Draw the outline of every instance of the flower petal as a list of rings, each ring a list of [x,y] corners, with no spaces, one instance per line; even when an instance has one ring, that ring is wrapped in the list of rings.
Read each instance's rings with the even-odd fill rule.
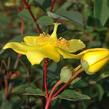
[[[31,46],[34,45],[36,45],[37,41],[36,41],[38,37],[36,36],[25,36],[24,39],[24,43]]]
[[[69,46],[67,51],[75,53],[73,52],[77,52],[77,51],[82,49],[85,48],[85,44],[80,40],[76,39],[71,39],[73,40],[69,40]]]
[[[60,59],[60,55],[55,47],[51,45],[47,44],[48,45],[44,45],[41,49],[42,50],[40,50],[42,54],[43,54],[47,57],[55,61],[56,62],[58,62]]]
[[[107,51],[109,49],[103,48],[94,48],[90,49],[87,49],[83,51],[78,54],[76,54],[80,57],[86,53],[90,52],[99,51]]]
[[[25,45],[25,44],[17,42],[10,42],[6,44],[3,48],[4,49],[10,48],[14,50],[16,52],[20,54],[25,54],[27,52],[28,48],[29,47]]]
[[[74,58],[79,59],[79,56],[74,54],[72,54],[64,50],[57,48],[59,49],[57,49],[59,53],[64,57],[62,58]]]
[[[40,64],[40,63],[45,57],[42,53],[35,51],[37,52],[33,51],[35,52],[28,52],[26,55],[28,59],[32,65],[36,64]]]
[[[106,64],[109,59],[109,50],[108,49],[104,49],[100,48],[102,49],[93,49],[95,50],[90,49],[90,52],[86,52],[82,57],[81,59],[81,63],[85,71],[89,74],[94,74],[98,71]]]

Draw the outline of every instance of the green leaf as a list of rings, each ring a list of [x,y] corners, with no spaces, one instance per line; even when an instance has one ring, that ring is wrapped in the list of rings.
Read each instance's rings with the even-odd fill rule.
[[[59,15],[55,13],[48,11],[47,13],[49,17],[51,17],[55,19],[67,20],[69,19],[66,19],[66,18]]]
[[[36,86],[27,86],[29,87],[25,88],[25,92],[24,95],[31,95],[40,96],[44,96],[44,94],[40,89],[35,87]]]
[[[94,5],[94,14],[96,18],[100,20],[101,24],[104,25],[108,19],[109,17],[109,11],[108,13],[109,9],[108,4],[108,0],[95,0]]]
[[[109,66],[108,68],[109,64],[108,62],[105,66],[105,68],[101,69],[100,74],[101,75],[97,76],[96,81],[98,82],[108,77],[109,77]]]
[[[24,19],[28,21],[28,20],[32,22],[33,20],[31,16],[30,15],[30,14],[27,9],[23,9],[18,15],[19,17],[23,17]]]
[[[60,15],[66,18],[71,21],[76,25],[84,26],[83,25],[83,19],[82,15],[78,12],[74,11],[70,11],[62,10],[59,12],[59,16]]]
[[[29,0],[30,5],[32,3],[33,3],[42,5],[44,1],[45,0]]]
[[[0,18],[0,25],[5,26],[8,24],[9,24],[9,20],[8,16],[5,15],[1,12],[0,11],[0,16],[3,16],[1,17]]]
[[[71,101],[75,101],[82,100],[87,100],[85,99],[89,100],[91,98],[89,96],[85,95],[73,90],[68,89],[66,90],[60,94],[57,98],[63,99]]]
[[[3,102],[0,108],[1,109],[12,109],[13,106],[12,103],[7,100],[3,101]]]
[[[79,27],[83,27],[83,18],[82,14],[76,11],[70,10],[68,12],[67,8],[71,6],[71,2],[67,2],[63,5],[62,6],[62,7],[57,10],[56,13],[57,14],[63,17],[64,17],[70,21],[76,26]]]
[[[47,16],[43,16],[41,17],[36,21],[41,25],[52,25],[53,23],[53,19],[51,17]]]
[[[22,101],[21,101],[20,97],[16,96],[11,97],[8,101],[5,97],[3,97],[2,104],[0,108],[1,109],[15,109],[13,108],[19,109],[21,106]]]
[[[97,91],[98,93],[98,97],[99,101],[101,101],[103,97],[104,93],[104,89],[103,88],[100,84],[96,84]]]
[[[17,94],[28,95],[43,96],[44,96],[44,93],[38,88],[34,85],[32,84],[23,84],[25,85],[21,85],[15,88],[14,87],[13,94]]]
[[[26,84],[22,84],[24,85],[16,86],[13,90],[13,94],[20,94],[24,93],[25,89],[25,87],[28,85]]]

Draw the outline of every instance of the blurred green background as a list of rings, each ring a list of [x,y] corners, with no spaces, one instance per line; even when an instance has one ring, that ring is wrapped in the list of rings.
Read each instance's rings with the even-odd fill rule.
[[[63,37],[67,39],[75,38],[76,39],[80,39],[86,44],[87,48],[95,48],[100,47],[109,48],[109,0],[54,0],[55,4],[52,11],[51,6],[51,0],[27,0],[30,6],[30,8],[34,16],[37,21],[36,25],[28,10],[22,0],[0,0],[0,109],[43,109],[41,99],[43,98],[44,94],[41,89],[42,81],[42,62],[40,65],[36,65],[32,66],[28,61],[25,56],[18,57],[20,56],[11,50],[2,51],[2,48],[7,42],[12,41],[21,41],[25,35],[38,35],[37,29],[37,23],[43,32],[51,33],[53,29],[53,23],[58,22],[62,24],[59,26],[58,35],[59,37]],[[109,109],[109,62],[104,68],[95,75],[89,76],[84,73],[80,78],[74,85],[70,85],[67,90],[64,91],[57,99],[53,101],[52,105],[52,109]],[[60,70],[64,65],[71,65],[74,67],[78,65],[80,61],[65,59],[67,60],[62,60],[58,63],[52,62],[54,61],[49,60],[48,77],[49,89],[53,88],[52,87],[59,78]],[[8,80],[8,91],[6,91],[6,84]],[[7,78],[7,75],[11,75],[11,78]]]

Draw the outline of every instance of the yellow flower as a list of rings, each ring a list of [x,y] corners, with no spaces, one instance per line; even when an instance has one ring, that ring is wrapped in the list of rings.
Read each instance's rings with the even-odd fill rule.
[[[81,62],[82,66],[86,73],[90,75],[94,74],[98,71],[106,64],[109,59],[109,50],[104,48],[93,48],[95,49],[90,49],[86,50],[79,54],[77,55],[81,56]]]
[[[54,25],[54,30],[52,34],[50,35],[45,33],[41,34],[38,36],[26,36],[24,37],[24,41],[20,43],[18,42],[10,42],[6,44],[3,48],[4,49],[10,48],[14,50],[16,52],[20,54],[26,55],[28,59],[31,63],[32,65],[34,64],[38,64],[45,58],[49,58],[55,61],[56,62],[58,62],[59,61],[61,56],[63,56],[63,58],[78,58],[77,55],[71,54],[79,50],[84,48],[85,46],[83,42],[79,40],[75,39],[69,40],[65,40],[67,39],[61,38],[57,39],[57,31],[58,25],[56,22]]]

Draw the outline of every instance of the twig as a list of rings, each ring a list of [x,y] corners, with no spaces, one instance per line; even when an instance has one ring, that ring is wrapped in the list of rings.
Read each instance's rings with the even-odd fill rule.
[[[78,67],[74,74],[69,81],[62,86],[53,96],[53,99],[61,92],[65,89],[67,88],[65,87],[68,87],[72,81],[73,80],[84,70],[80,67],[78,70]]]
[[[7,99],[9,94],[8,91],[8,79],[6,74],[4,77],[4,79],[5,91],[5,96]]]
[[[28,0],[23,0],[23,2],[31,16],[36,26],[36,29],[38,33],[42,33],[42,31],[39,25],[36,21],[37,20],[33,14],[31,10],[30,6],[27,1]]]
[[[51,11],[52,12],[54,8],[56,1],[57,0],[51,0],[50,12]]]
[[[60,80],[58,81],[57,82],[52,89],[47,100],[47,102],[45,108],[45,109],[49,109],[50,104],[52,99],[52,96],[57,87],[62,83]]]
[[[14,68],[15,70],[18,66],[19,62],[19,60],[22,55],[18,54],[17,58],[14,64]]]
[[[48,95],[48,91],[47,78],[47,73],[48,63],[48,59],[46,59],[48,58],[44,59],[43,72],[43,86],[46,93],[46,98],[47,100],[49,93]]]

